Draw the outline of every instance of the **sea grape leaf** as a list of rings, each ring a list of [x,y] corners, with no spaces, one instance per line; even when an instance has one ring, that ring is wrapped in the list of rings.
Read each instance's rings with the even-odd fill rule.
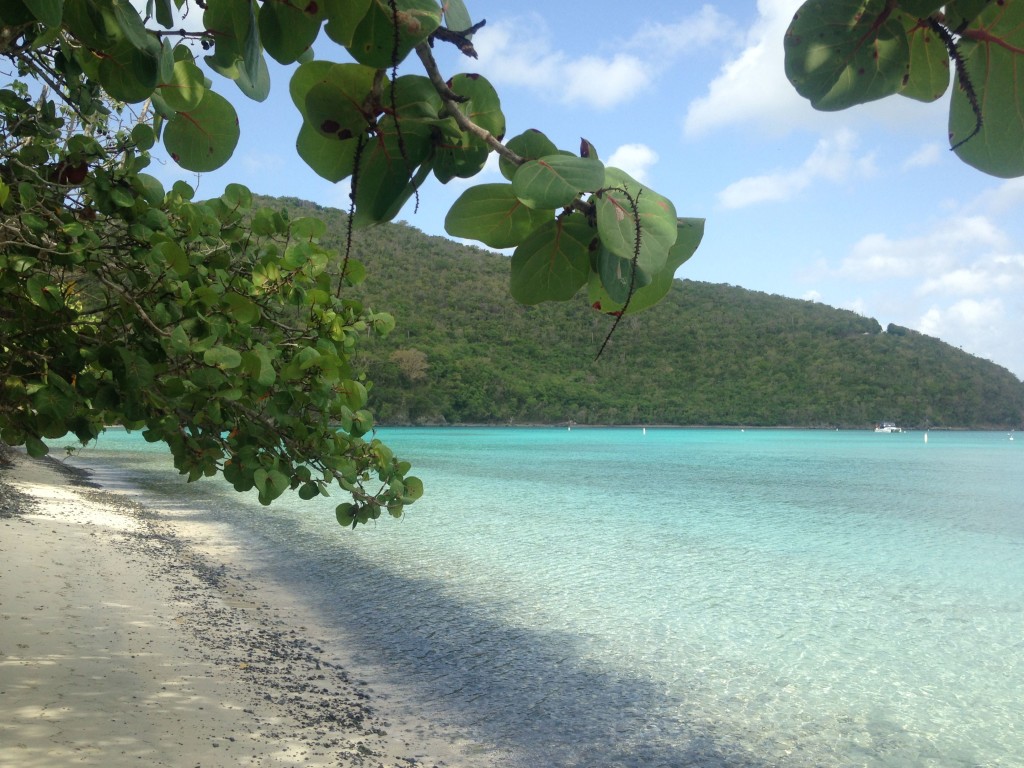
[[[436,0],[394,0],[395,11],[388,0],[372,0],[367,11],[352,34],[351,43],[346,46],[356,62],[376,68],[388,68],[402,61],[415,46],[424,41],[440,26],[442,11]]]
[[[547,136],[537,129],[530,129],[512,138],[506,144],[507,148],[526,160],[531,160],[559,153],[558,148]],[[519,166],[501,156],[499,160],[499,170],[507,180],[511,182]]]
[[[649,284],[634,290],[624,314],[633,314],[652,307],[664,298],[671,288],[676,272],[695,252],[703,237],[705,220],[698,218],[680,218],[677,223],[678,229],[675,243],[670,250],[665,266],[655,274]],[[588,292],[589,301],[594,308],[607,313],[614,314],[623,311],[625,304],[624,300],[617,300],[611,296],[603,284],[598,274],[592,272],[589,277]]]
[[[128,41],[139,50],[152,52],[159,44],[156,37],[147,31],[138,11],[126,0],[112,0],[113,13],[118,25]]]
[[[420,119],[425,120],[437,120],[442,106],[440,97],[428,78],[417,75],[403,75],[388,83],[384,95],[384,103],[393,107],[400,120]]]
[[[950,78],[950,66],[949,55],[945,44],[939,35],[928,25],[911,20],[912,26],[907,33],[910,50],[910,72],[905,84],[899,93],[904,96],[925,102],[935,101],[943,95],[949,86]]]
[[[269,68],[261,52],[254,62],[251,69],[247,66],[239,69],[235,82],[241,91],[249,98],[258,102],[264,101],[269,95],[271,84]]]
[[[840,110],[897,93],[909,75],[910,49],[906,33],[905,14],[890,7],[887,0],[809,0],[800,7],[785,35],[785,72],[798,93],[810,101],[815,108],[824,111]]]
[[[492,183],[474,186],[464,192],[451,207],[445,219],[445,230],[452,236],[477,240],[493,248],[507,248],[516,246],[535,228],[554,215],[552,210],[536,211],[526,206],[514,193],[510,184]]]
[[[370,140],[361,155],[358,172],[359,178],[355,191],[355,212],[352,224],[358,228],[392,219],[422,182],[425,175],[429,173],[429,165],[418,175],[416,170],[427,158],[431,150],[432,133],[427,125],[413,121],[404,125],[399,135],[392,121],[384,121],[380,126],[377,136]]]
[[[463,133],[453,126],[447,132],[443,124],[438,126],[444,135],[439,142],[433,166],[435,176],[444,184],[454,178],[468,178],[477,174],[485,165],[490,150],[486,143],[471,134]],[[466,99],[456,106],[462,113],[477,125],[499,139],[504,136],[505,118],[502,112],[498,95],[492,85],[484,77],[474,74],[458,74],[448,83],[453,91]]]
[[[64,0],[24,0],[25,5],[39,21],[51,27],[57,27],[61,24],[64,6]]]
[[[595,191],[604,183],[605,167],[600,161],[564,155],[549,155],[536,160],[530,160],[519,167],[512,180],[512,188],[518,198],[529,207],[537,209],[552,209],[568,206],[583,193]]]
[[[341,139],[350,138],[366,131],[369,123],[362,106],[373,89],[375,70],[358,64],[338,64],[322,61],[311,61],[298,66],[290,81],[289,86],[290,95],[307,123],[325,135],[334,135]]]
[[[190,59],[184,59],[175,62],[172,69],[172,76],[170,80],[158,84],[157,89],[159,94],[169,108],[175,111],[188,111],[195,108],[202,100],[206,92],[205,79],[199,67]]]
[[[258,24],[261,42],[268,54],[281,64],[289,64],[298,60],[311,46],[318,35],[323,18],[323,11],[317,0],[309,0],[304,3],[299,0],[296,4],[285,2],[265,2],[260,6]]]
[[[941,8],[945,4],[940,0],[898,0],[901,10],[918,19],[924,19]]]
[[[1024,2],[1003,2],[989,5],[962,34],[960,49],[965,62],[967,78],[974,85],[982,115],[981,131],[968,141],[963,141],[975,131],[977,120],[969,95],[962,87],[953,89],[949,121],[949,135],[957,155],[965,162],[984,172],[998,177],[1009,178],[1024,175],[1024,52]]]
[[[992,0],[954,0],[944,4],[945,23],[950,30],[957,32],[963,29],[988,7]]]
[[[122,39],[100,59],[98,73],[100,81],[106,91],[116,99],[128,103],[136,103],[144,100],[151,95],[156,85],[159,66],[159,57],[152,51],[144,51],[137,48],[126,39]]]
[[[324,12],[327,22],[324,30],[331,40],[347,48],[351,46],[354,34],[360,22],[369,10],[372,0],[322,0],[324,8]]]
[[[223,165],[231,157],[239,137],[239,129],[237,116],[233,107],[225,98],[212,91],[207,91],[203,99],[195,109],[176,113],[167,123],[164,133],[164,145],[174,160],[185,169],[198,172],[212,171]]]
[[[448,29],[457,32],[463,32],[472,27],[473,22],[463,0],[444,0],[442,3],[445,23]]]
[[[604,247],[617,256],[631,260],[636,256],[638,269],[652,276],[663,267],[677,235],[677,220],[674,205],[667,199],[645,186],[617,168],[606,168],[605,189],[596,196],[597,222],[599,236]],[[636,243],[638,225],[640,238],[639,250]]]
[[[358,143],[357,139],[340,140],[336,138],[329,138],[320,133],[307,123],[302,124],[296,144],[297,153],[315,173],[335,184],[353,174]]]
[[[631,292],[631,284],[633,293],[651,282],[651,275],[633,268],[632,260],[620,257],[612,253],[603,247],[597,252],[596,263],[596,270],[592,270],[592,274],[596,273],[600,283],[611,298],[616,302],[625,303]]]
[[[511,295],[519,302],[532,305],[545,301],[564,301],[570,299],[586,283],[590,268],[590,249],[596,234],[583,215],[572,215],[547,222],[535,230],[516,248],[511,261]]]

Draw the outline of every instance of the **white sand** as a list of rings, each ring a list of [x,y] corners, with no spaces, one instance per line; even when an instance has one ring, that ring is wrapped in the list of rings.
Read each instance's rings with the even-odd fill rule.
[[[15,452],[15,468],[3,470],[1,480],[32,500],[20,499],[24,513],[0,518],[0,768],[37,768],[72,765],[117,766],[402,766],[463,765],[459,746],[421,721],[387,722],[365,683],[350,680],[343,667],[326,659],[280,594],[268,606],[265,595],[174,535],[174,531],[148,520],[145,510],[116,495],[80,486],[52,460],[36,461]]]

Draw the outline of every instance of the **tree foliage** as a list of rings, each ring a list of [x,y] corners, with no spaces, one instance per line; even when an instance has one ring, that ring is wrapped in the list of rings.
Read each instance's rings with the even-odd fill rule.
[[[589,362],[607,329],[601,316],[583,311],[587,297],[535,306],[518,304],[500,290],[510,271],[508,258],[426,235],[406,225],[392,224],[356,236],[353,249],[368,270],[368,278],[355,289],[366,304],[388,306],[396,315],[397,329],[386,338],[370,340],[359,352],[375,385],[370,394],[370,406],[381,423],[649,424],[864,428],[889,419],[911,428],[1020,428],[1024,422],[1024,384],[1008,370],[925,335],[848,311],[730,286],[675,280],[666,297],[642,317],[625,317],[599,362]],[[296,216],[314,213],[328,223],[324,243],[341,243],[347,227],[345,213],[291,199],[277,200]],[[415,349],[429,361],[424,378],[410,381],[393,355]]]
[[[587,140],[573,154],[533,130],[504,142],[505,120],[498,95],[486,79],[471,73],[442,76],[432,55],[434,43],[451,43],[472,57],[474,24],[462,0],[333,0],[301,6],[272,0],[150,0],[143,16],[126,0],[9,0],[0,9],[0,52],[16,75],[1,88],[0,204],[4,217],[0,265],[0,440],[44,454],[45,440],[72,432],[85,442],[116,421],[169,445],[178,468],[191,479],[220,473],[239,490],[256,489],[265,504],[291,488],[307,499],[336,484],[354,497],[336,508],[341,524],[364,522],[386,510],[398,515],[423,487],[373,434],[373,419],[366,407],[370,384],[356,364],[356,339],[368,329],[385,335],[394,324],[390,316],[368,310],[353,291],[365,272],[350,251],[350,233],[332,250],[323,245],[323,222],[253,206],[249,191],[233,184],[217,199],[198,203],[184,182],[167,190],[145,170],[157,141],[183,169],[202,173],[223,166],[233,154],[240,132],[231,99],[217,91],[210,74],[232,82],[245,98],[263,101],[271,86],[266,56],[293,68],[288,91],[303,121],[296,143],[298,154],[316,173],[332,181],[352,179],[350,231],[391,220],[431,176],[442,183],[475,176],[496,151],[507,182],[470,188],[455,204],[446,222],[450,232],[515,251],[511,282],[513,295],[527,303],[569,299],[587,285],[591,304],[617,317],[651,306],[667,293],[674,271],[698,246],[703,222],[677,218],[672,202],[602,161]],[[394,360],[412,381],[425,373],[411,349]],[[203,17],[199,31],[182,30],[175,12]],[[398,73],[412,57],[420,61],[422,74]],[[339,60],[315,60],[313,45]]]
[[[929,103],[944,96],[955,76],[950,103],[948,136],[952,148],[963,161],[991,175],[1008,178],[1024,175],[1024,92],[1020,75],[1024,62],[1024,0],[955,0],[949,3],[932,0],[807,0],[798,11],[785,36],[786,72],[795,89],[819,110],[839,110],[896,94]]]

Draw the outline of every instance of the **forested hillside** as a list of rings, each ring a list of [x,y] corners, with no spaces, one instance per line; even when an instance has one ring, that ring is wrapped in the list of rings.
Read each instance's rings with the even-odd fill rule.
[[[600,359],[594,360],[613,319],[587,307],[585,291],[573,302],[527,307],[515,303],[508,295],[508,258],[426,234],[400,223],[356,232],[353,255],[367,266],[368,276],[358,295],[374,309],[394,313],[399,326],[384,342],[368,339],[364,349],[372,382],[371,403],[378,421],[386,423],[554,423],[868,427],[884,419],[909,427],[1020,427],[1024,418],[1024,384],[1006,369],[963,352],[934,338],[891,325],[885,333],[877,321],[847,311],[728,286],[677,280],[668,297],[651,310],[623,319]],[[330,245],[341,248],[345,234],[345,214],[292,199],[277,200],[298,215],[314,212],[328,221]]]

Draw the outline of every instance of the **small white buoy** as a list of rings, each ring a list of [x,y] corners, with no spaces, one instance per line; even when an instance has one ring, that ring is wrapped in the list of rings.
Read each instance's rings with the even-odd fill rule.
[[[928,435],[927,431],[924,435],[924,442],[927,443],[928,441]]]
[[[645,436],[646,434],[646,426],[645,428],[644,426],[642,431]]]

